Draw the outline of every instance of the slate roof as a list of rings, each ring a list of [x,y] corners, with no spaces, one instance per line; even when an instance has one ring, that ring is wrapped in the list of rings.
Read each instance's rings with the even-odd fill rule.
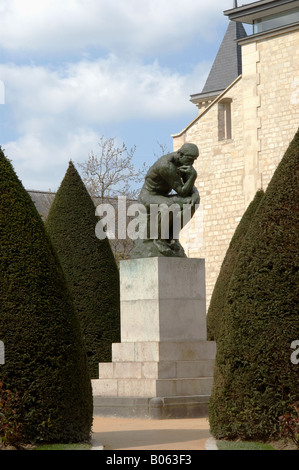
[[[54,200],[56,193],[52,192],[46,192],[34,190],[28,190],[28,192],[36,207],[43,220],[45,221],[48,215],[51,206]]]
[[[205,84],[201,93],[195,95],[191,95],[191,101],[196,100],[203,99],[210,96],[218,95],[230,85],[242,72],[241,46],[237,45],[237,40],[246,37],[247,34],[242,23],[238,23],[230,21],[224,37],[217,54]]]
[[[56,195],[56,192],[45,191],[31,190],[27,190],[27,191],[35,205],[37,210],[44,222],[46,220],[50,209]],[[116,209],[118,205],[118,198],[117,197],[113,198],[105,198],[105,203],[109,203],[113,205]],[[101,200],[97,197],[93,197],[92,199],[96,208],[100,203],[101,205]],[[126,204],[136,203],[136,201],[129,198],[126,199]]]

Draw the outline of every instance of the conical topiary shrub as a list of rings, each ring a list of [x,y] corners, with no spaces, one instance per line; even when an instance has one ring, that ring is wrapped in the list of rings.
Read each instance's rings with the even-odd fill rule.
[[[264,195],[264,190],[259,190],[245,212],[240,221],[231,240],[226,254],[224,259],[216,282],[213,291],[207,315],[207,339],[213,341],[217,341],[217,337],[221,327],[221,320],[231,277],[234,270],[235,264],[245,236],[250,225],[252,219]]]
[[[278,437],[279,428],[278,417],[286,412],[289,405],[299,399],[299,366],[291,361],[291,343],[299,337],[299,316],[298,309],[299,287],[298,271],[299,221],[299,131],[298,131],[275,172],[247,233],[232,276],[217,344],[217,354],[213,388],[210,401],[209,414],[211,431],[216,438],[268,439]]]
[[[71,161],[65,176],[57,192],[46,221],[46,227],[60,260],[78,312],[86,348],[90,373],[92,378],[98,378],[98,362],[111,362],[111,349],[112,343],[120,342],[120,315],[119,272],[108,239],[101,240],[96,237],[95,230],[98,219],[95,214],[95,206],[85,186]]]
[[[85,351],[78,317],[59,262],[41,219],[29,195],[16,175],[11,164],[0,149],[0,314],[0,337],[5,346],[5,364],[0,366],[0,377],[6,388],[20,399],[16,410],[16,417],[21,424],[24,441],[77,442],[89,439],[91,430],[93,409],[91,383],[88,371]]]

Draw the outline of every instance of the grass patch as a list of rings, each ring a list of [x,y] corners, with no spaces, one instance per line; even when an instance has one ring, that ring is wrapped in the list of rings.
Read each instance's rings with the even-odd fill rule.
[[[48,444],[40,445],[35,447],[34,450],[89,450],[91,449],[91,445],[87,443],[77,443],[75,444]]]
[[[275,449],[272,445],[255,442],[239,441],[229,441],[217,440],[216,442],[219,450],[275,450]]]

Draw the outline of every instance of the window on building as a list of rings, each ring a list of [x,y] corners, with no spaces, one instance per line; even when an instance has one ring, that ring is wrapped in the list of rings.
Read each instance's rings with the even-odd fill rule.
[[[232,123],[231,110],[232,100],[230,99],[226,99],[221,101],[220,101],[218,105],[218,139],[219,141],[228,140],[232,138]]]
[[[282,12],[277,14],[266,16],[260,19],[254,20],[253,26],[253,30],[254,34],[266,31],[291,24],[299,21],[299,8],[295,8],[288,11]]]

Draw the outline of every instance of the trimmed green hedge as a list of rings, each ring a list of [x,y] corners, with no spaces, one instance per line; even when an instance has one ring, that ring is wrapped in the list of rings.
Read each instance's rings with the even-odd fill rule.
[[[78,312],[86,348],[91,378],[98,378],[98,362],[111,362],[111,344],[120,342],[120,311],[119,272],[108,239],[101,240],[96,237],[95,228],[99,219],[95,214],[95,206],[85,186],[72,162],[70,161],[68,169],[55,197],[46,221],[46,227],[60,260]]]
[[[227,252],[224,259],[216,282],[213,291],[207,315],[207,336],[208,340],[217,341],[218,332],[221,330],[221,321],[227,293],[228,291],[230,281],[242,243],[249,227],[252,219],[264,195],[264,190],[259,190],[256,194],[254,199],[249,205],[237,227],[229,245]]]
[[[60,265],[43,223],[29,195],[16,175],[11,164],[0,148],[0,313],[0,337],[5,345],[5,364],[0,366],[0,377],[6,388],[20,398],[16,407],[16,418],[22,426],[23,441],[77,442],[89,439],[91,430],[93,409],[91,384],[79,320]]]
[[[299,131],[298,131],[275,172],[246,235],[230,283],[220,332],[217,343],[217,353],[213,388],[210,402],[209,413],[211,432],[216,438],[261,440],[278,437],[279,429],[278,417],[286,412],[289,405],[299,399],[299,366],[291,362],[291,343],[299,337],[299,316],[298,309],[299,287],[298,269],[299,261],[298,249],[299,245]]]

